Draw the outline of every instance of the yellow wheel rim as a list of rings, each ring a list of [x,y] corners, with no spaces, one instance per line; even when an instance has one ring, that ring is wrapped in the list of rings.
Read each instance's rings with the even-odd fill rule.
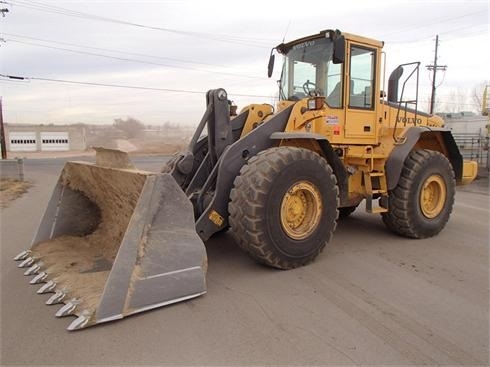
[[[322,204],[321,195],[316,186],[306,181],[300,181],[291,186],[282,199],[280,216],[282,228],[289,237],[295,240],[301,240],[308,237],[317,227],[319,223],[322,210]]]
[[[438,175],[432,175],[427,178],[423,184],[422,189],[420,195],[420,205],[422,212],[424,216],[430,219],[437,217],[441,212],[444,206],[446,199],[446,186],[444,181],[442,177]]]

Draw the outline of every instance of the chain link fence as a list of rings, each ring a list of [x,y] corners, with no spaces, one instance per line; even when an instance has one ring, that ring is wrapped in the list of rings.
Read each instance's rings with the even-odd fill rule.
[[[473,160],[477,162],[480,168],[486,168],[488,171],[490,167],[489,156],[489,136],[483,136],[477,133],[453,133],[456,142],[462,154],[464,159]]]

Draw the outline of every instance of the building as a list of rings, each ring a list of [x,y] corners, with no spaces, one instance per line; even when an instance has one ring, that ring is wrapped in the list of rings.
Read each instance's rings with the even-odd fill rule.
[[[80,151],[85,150],[87,146],[86,141],[86,134],[84,125],[37,125],[15,124],[5,124],[6,147],[8,152],[65,151]]]
[[[451,130],[457,144],[464,158],[477,161],[480,167],[490,168],[489,157],[490,159],[489,150],[490,122],[488,116],[484,116],[469,112],[460,112],[456,113],[443,113],[439,114],[445,121],[445,126]]]
[[[470,112],[459,112],[455,113],[441,113],[437,115],[441,116],[444,120],[447,127],[452,130],[453,134],[468,134],[484,136],[488,136],[487,126],[490,122],[488,116],[477,115],[477,114]]]

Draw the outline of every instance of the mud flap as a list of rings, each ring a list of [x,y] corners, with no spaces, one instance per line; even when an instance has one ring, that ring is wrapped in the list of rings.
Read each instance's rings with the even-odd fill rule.
[[[205,275],[207,267],[207,259],[204,244],[196,233],[192,204],[171,175],[150,173],[133,169],[124,153],[116,151],[98,151],[96,165],[83,162],[68,162],[65,166],[48,205],[30,249],[20,254],[14,259],[20,261],[19,267],[28,268],[24,274],[31,276],[30,284],[44,283],[37,293],[55,293],[47,300],[48,304],[64,303],[55,316],[79,316],[69,325],[68,330],[75,330],[100,323],[119,319],[132,314],[199,296],[206,292]],[[112,160],[113,156],[121,159]],[[117,163],[111,166],[110,161]]]

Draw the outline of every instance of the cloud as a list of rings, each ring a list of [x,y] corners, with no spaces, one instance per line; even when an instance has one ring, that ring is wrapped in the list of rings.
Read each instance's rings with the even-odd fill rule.
[[[459,87],[468,88],[481,82],[488,73],[488,48],[482,47],[488,40],[488,1],[347,1],[339,2],[311,1],[300,4],[296,1],[268,2],[255,0],[243,2],[188,0],[190,1],[92,2],[59,1],[47,4],[106,18],[119,19],[136,25],[97,20],[89,16],[71,17],[14,5],[2,23],[2,33],[31,37],[37,40],[1,35],[6,39],[35,43],[39,46],[9,41],[1,45],[2,57],[1,72],[6,74],[113,84],[200,91],[224,86],[240,108],[248,103],[270,103],[277,90],[278,64],[273,79],[264,77],[270,48],[280,43],[330,28],[386,40],[387,74],[399,63],[420,60],[423,66],[432,62],[435,35],[440,34],[440,61],[449,66],[441,89]],[[76,85],[32,81],[28,83],[1,83],[5,109],[4,114],[6,122],[50,123],[79,122],[111,123],[114,118],[130,115],[151,124],[167,120],[196,125],[204,108],[204,95]],[[106,55],[106,57],[46,48],[39,45],[77,50],[81,52]],[[425,69],[420,84],[425,88],[431,84]],[[44,42],[40,39],[85,46],[81,47]],[[250,94],[258,97],[233,96],[233,94]]]

